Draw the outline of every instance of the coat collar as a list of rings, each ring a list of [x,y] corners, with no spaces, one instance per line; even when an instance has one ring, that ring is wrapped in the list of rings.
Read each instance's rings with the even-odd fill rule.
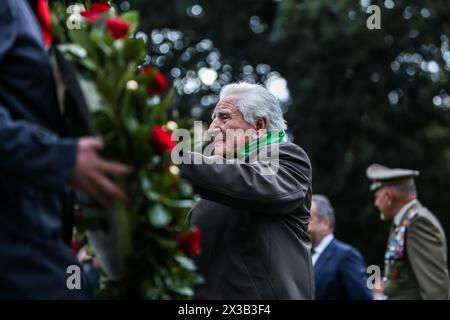
[[[418,203],[418,201],[419,200],[415,199],[413,200],[412,200],[403,206],[395,216],[394,219],[394,224],[395,226],[399,226],[405,215],[414,205]]]
[[[336,239],[334,237],[331,242],[328,245],[322,252],[315,264],[314,267],[316,273],[320,272],[320,271],[326,264],[326,263],[331,256],[332,256],[335,249],[335,243]]]

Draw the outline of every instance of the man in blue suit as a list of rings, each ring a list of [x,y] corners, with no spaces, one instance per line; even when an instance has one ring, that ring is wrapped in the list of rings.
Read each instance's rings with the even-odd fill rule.
[[[130,169],[121,164],[104,160],[96,154],[102,147],[101,141],[93,137],[74,139],[64,138],[65,130],[61,113],[56,97],[51,65],[46,46],[52,38],[48,33],[50,20],[47,2],[43,0],[0,0],[0,299],[82,299],[90,297],[82,274],[79,287],[74,277],[73,287],[67,285],[69,276],[76,275],[77,262],[68,244],[72,234],[72,215],[69,185],[89,193],[107,206],[115,198],[126,200],[124,193],[108,177],[128,174]],[[47,33],[41,31],[45,25]]]
[[[329,200],[324,195],[312,195],[311,216],[308,232],[311,236],[313,248],[312,249],[312,259],[315,277],[315,296],[316,300],[340,300],[344,299],[361,300],[372,300],[372,294],[367,285],[366,267],[363,258],[358,250],[349,245],[338,240],[333,235],[335,219],[334,212]]]

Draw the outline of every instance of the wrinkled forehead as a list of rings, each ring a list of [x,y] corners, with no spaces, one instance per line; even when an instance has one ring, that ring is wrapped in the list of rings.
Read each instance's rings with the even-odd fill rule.
[[[237,105],[238,101],[238,97],[234,96],[231,96],[224,98],[219,101],[216,106],[213,113],[220,112],[234,112],[239,111]]]

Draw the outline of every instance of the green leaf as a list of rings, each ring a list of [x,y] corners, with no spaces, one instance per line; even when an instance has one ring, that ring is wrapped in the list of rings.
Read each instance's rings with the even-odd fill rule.
[[[113,89],[108,80],[108,77],[106,73],[100,70],[97,74],[97,87],[99,92],[104,98],[110,102],[112,101],[114,94]]]
[[[105,34],[100,30],[95,28],[91,31],[89,36],[92,42],[96,43],[96,46],[103,52],[104,56],[103,58],[109,58],[113,55],[114,49],[110,40],[110,37],[105,36]]]
[[[160,197],[159,198],[159,194],[153,191],[152,190],[152,185],[151,180],[147,177],[145,172],[142,172],[140,176],[141,182],[141,187],[144,194],[148,201],[158,201]]]
[[[192,208],[195,203],[195,201],[186,199],[187,200],[175,200],[169,199],[165,198],[167,199],[163,199],[163,203],[168,206],[170,207],[177,208]]]
[[[85,97],[86,102],[90,111],[93,112],[102,109],[103,105],[104,105],[103,100],[97,89],[97,87],[96,82],[93,81],[84,77],[80,74],[77,74],[77,78],[81,89]]]
[[[167,226],[170,222],[171,218],[169,214],[167,213],[165,209],[161,204],[157,203],[150,209],[148,216],[150,222],[153,226],[157,228],[161,228]]]
[[[96,52],[96,43],[91,40],[89,34],[84,30],[77,30],[73,29],[75,30],[69,30],[68,34],[74,44],[78,45],[86,50],[88,55],[86,56],[90,59],[95,62],[99,60],[98,59]]]
[[[179,246],[177,242],[171,239],[169,239],[161,237],[156,237],[156,235],[154,239],[158,242],[158,243],[160,246],[168,249],[172,251],[172,250],[176,250],[178,247]]]
[[[137,11],[128,11],[120,16],[120,18],[127,21],[131,23],[130,32],[131,34],[135,33],[138,27],[139,23],[139,12]]]
[[[122,49],[122,56],[123,60],[127,63],[131,62],[138,63],[142,62],[144,59],[146,54],[146,50],[145,43],[142,39],[126,39],[128,40],[124,40]]]
[[[199,274],[197,273],[193,273],[193,277],[192,282],[195,284],[202,284],[206,282],[204,278]]]
[[[130,116],[125,119],[125,123],[127,130],[131,133],[129,134],[134,135],[134,133],[137,129],[139,125],[139,124],[135,118],[136,117]]]
[[[147,199],[151,201],[157,201],[161,198],[160,197],[158,193],[150,190],[144,190],[144,194]]]
[[[136,125],[130,132],[132,136],[136,146],[140,147],[141,149],[148,146],[149,142],[150,130],[150,126],[149,126],[145,124],[144,125],[140,125],[136,121]]]
[[[157,300],[160,296],[160,289],[157,287],[148,287],[146,291],[146,297],[150,300]]]
[[[149,158],[151,154],[151,149],[149,143],[150,127],[147,125],[138,125],[132,132],[132,134],[133,154],[137,161],[139,161],[143,163],[147,163]]]
[[[193,296],[194,292],[193,292],[192,288],[186,286],[178,287],[176,285],[170,286],[172,287],[170,288],[175,292],[183,296],[187,296],[189,297]]]
[[[100,15],[100,16],[95,23],[94,27],[97,29],[101,30],[103,33],[106,29],[106,20],[110,17],[112,17],[112,12],[110,11],[108,11],[104,13]]]
[[[140,173],[141,187],[143,191],[150,190],[151,190],[152,184],[149,178],[147,177],[145,172],[143,171]]]
[[[63,53],[66,58],[68,54],[69,54],[79,59],[85,59],[87,56],[87,51],[81,46],[77,44],[61,44],[59,45],[58,46],[58,50]]]
[[[162,102],[158,105],[154,106],[151,115],[151,120],[155,123],[166,123],[168,119],[167,118],[167,111],[171,104],[174,96],[175,92],[173,88],[171,88],[164,98]]]
[[[190,197],[192,197],[193,193],[193,189],[191,185],[185,181],[181,180],[178,185],[179,190],[180,192],[180,196],[185,198]]]
[[[179,255],[175,255],[174,258],[179,264],[187,270],[190,271],[194,271],[196,270],[196,266],[194,262],[190,259],[184,256]]]

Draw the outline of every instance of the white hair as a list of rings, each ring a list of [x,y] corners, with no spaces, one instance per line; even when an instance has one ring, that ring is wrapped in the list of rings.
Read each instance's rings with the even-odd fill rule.
[[[258,119],[267,118],[268,122],[268,130],[276,130],[283,131],[287,129],[287,125],[282,112],[278,99],[265,88],[261,85],[242,82],[240,83],[228,84],[221,89],[220,96],[220,100],[230,96],[235,96],[238,100],[237,105],[244,118],[247,123],[254,125]]]

